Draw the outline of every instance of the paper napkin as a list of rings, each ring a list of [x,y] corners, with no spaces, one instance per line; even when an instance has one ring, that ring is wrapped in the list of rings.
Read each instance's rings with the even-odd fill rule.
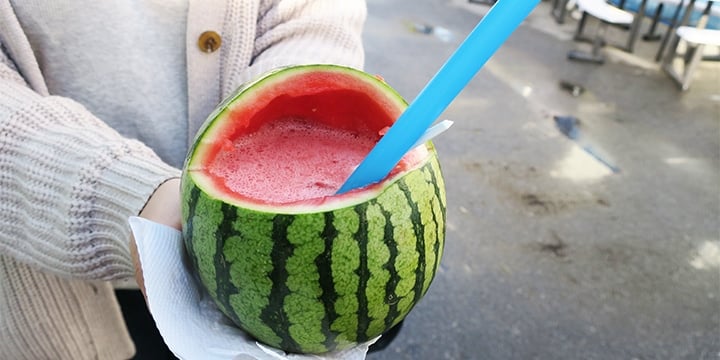
[[[175,229],[137,217],[130,217],[129,222],[137,244],[140,262],[142,267],[148,306],[161,335],[172,352],[182,360],[275,360],[282,359],[305,360],[331,360],[335,359],[354,360],[364,360],[371,341],[348,350],[318,355],[289,354],[258,342],[246,333],[232,324],[217,308],[210,297],[197,282],[187,257],[180,232]]]

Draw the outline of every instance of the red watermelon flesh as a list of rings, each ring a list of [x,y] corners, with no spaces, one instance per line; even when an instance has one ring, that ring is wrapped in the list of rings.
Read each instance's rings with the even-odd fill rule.
[[[206,170],[214,177],[216,182],[220,182],[232,192],[268,203],[284,204],[334,195],[355,168],[363,159],[379,139],[379,134],[360,133],[331,127],[301,119],[281,119],[266,124],[253,133],[235,140],[226,142]],[[405,168],[407,161],[403,161],[398,169]]]
[[[218,189],[233,197],[267,205],[295,204],[310,200],[318,201],[334,195],[344,182],[400,114],[403,103],[388,105],[381,90],[361,81],[352,80],[348,74],[337,73],[317,74],[301,74],[277,84],[276,88],[248,101],[248,106],[237,107],[226,113],[229,118],[221,136],[206,150],[202,170]],[[391,177],[427,158],[427,150],[422,146],[416,153],[403,159],[391,173]]]

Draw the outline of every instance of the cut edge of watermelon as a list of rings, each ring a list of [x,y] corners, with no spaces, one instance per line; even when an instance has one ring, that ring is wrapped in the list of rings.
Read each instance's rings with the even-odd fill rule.
[[[335,65],[323,64],[312,64],[287,67],[271,71],[257,79],[242,86],[224,100],[207,119],[196,135],[185,164],[185,168],[197,170],[196,164],[201,164],[205,162],[208,150],[215,144],[222,144],[229,138],[235,137],[237,131],[243,130],[241,126],[248,125],[241,122],[223,121],[254,114],[267,107],[269,103],[281,95],[293,94],[289,88],[299,86],[294,80],[310,74],[316,79],[319,72],[336,77],[330,81],[325,80],[320,84],[310,84],[315,87],[311,90],[304,88],[295,94],[305,96],[329,90],[352,90],[368,94],[381,108],[386,109],[385,113],[389,120],[384,126],[389,126],[397,119],[407,106],[407,103],[400,94],[379,78],[353,68]],[[271,88],[275,90],[266,90]]]
[[[324,212],[357,205],[377,197],[383,193],[388,188],[407,174],[423,167],[431,160],[435,153],[434,147],[430,141],[424,145],[411,150],[400,162],[385,179],[376,183],[338,195],[322,197],[285,203],[268,203],[232,192],[223,186],[219,186],[214,178],[201,171],[188,171],[188,176],[197,187],[208,196],[217,200],[239,207],[260,212],[282,214],[298,214]]]
[[[421,166],[430,159],[430,152],[434,152],[432,145],[418,147],[405,156],[387,177],[380,182],[336,196],[331,196],[280,204],[268,203],[238,194],[228,189],[207,173],[202,165],[210,163],[226,143],[245,133],[251,133],[264,122],[251,123],[255,118],[262,116],[273,117],[292,116],[283,113],[282,107],[268,105],[282,97],[309,97],[334,92],[348,92],[349,96],[367,96],[365,107],[375,107],[374,113],[364,114],[356,120],[353,130],[360,131],[380,132],[391,125],[407,107],[405,100],[392,88],[381,79],[356,69],[336,65],[314,64],[282,68],[268,73],[256,80],[243,86],[225,100],[208,119],[198,133],[190,152],[184,168],[194,183],[209,196],[234,205],[259,211],[283,213],[298,213],[324,211],[357,204],[377,196],[403,175]],[[343,116],[342,123],[336,122],[330,126],[348,127]],[[375,122],[368,125],[366,119],[370,117]],[[337,111],[344,111],[341,106],[336,106]],[[365,126],[369,129],[357,129]],[[377,120],[371,115],[377,115]]]

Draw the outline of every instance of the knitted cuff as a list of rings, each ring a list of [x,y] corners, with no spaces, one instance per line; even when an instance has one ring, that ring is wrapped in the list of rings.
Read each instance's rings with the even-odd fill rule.
[[[134,272],[128,248],[130,232],[127,220],[129,216],[137,215],[151,194],[162,182],[179,175],[180,171],[167,165],[148,147],[137,141],[125,138],[96,118],[77,102],[57,97],[42,97],[21,86],[0,81],[0,171],[3,175],[0,179],[0,225],[4,230],[0,235],[0,252],[22,262],[59,275],[74,278],[106,280],[132,276]]]

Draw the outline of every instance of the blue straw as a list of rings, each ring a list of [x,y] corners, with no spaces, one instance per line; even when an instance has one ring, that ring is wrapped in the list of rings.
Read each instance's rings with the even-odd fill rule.
[[[540,0],[498,0],[464,41],[397,120],[345,182],[336,194],[363,187],[382,180],[394,167],[426,130],[441,114],[489,59],[538,4]]]

